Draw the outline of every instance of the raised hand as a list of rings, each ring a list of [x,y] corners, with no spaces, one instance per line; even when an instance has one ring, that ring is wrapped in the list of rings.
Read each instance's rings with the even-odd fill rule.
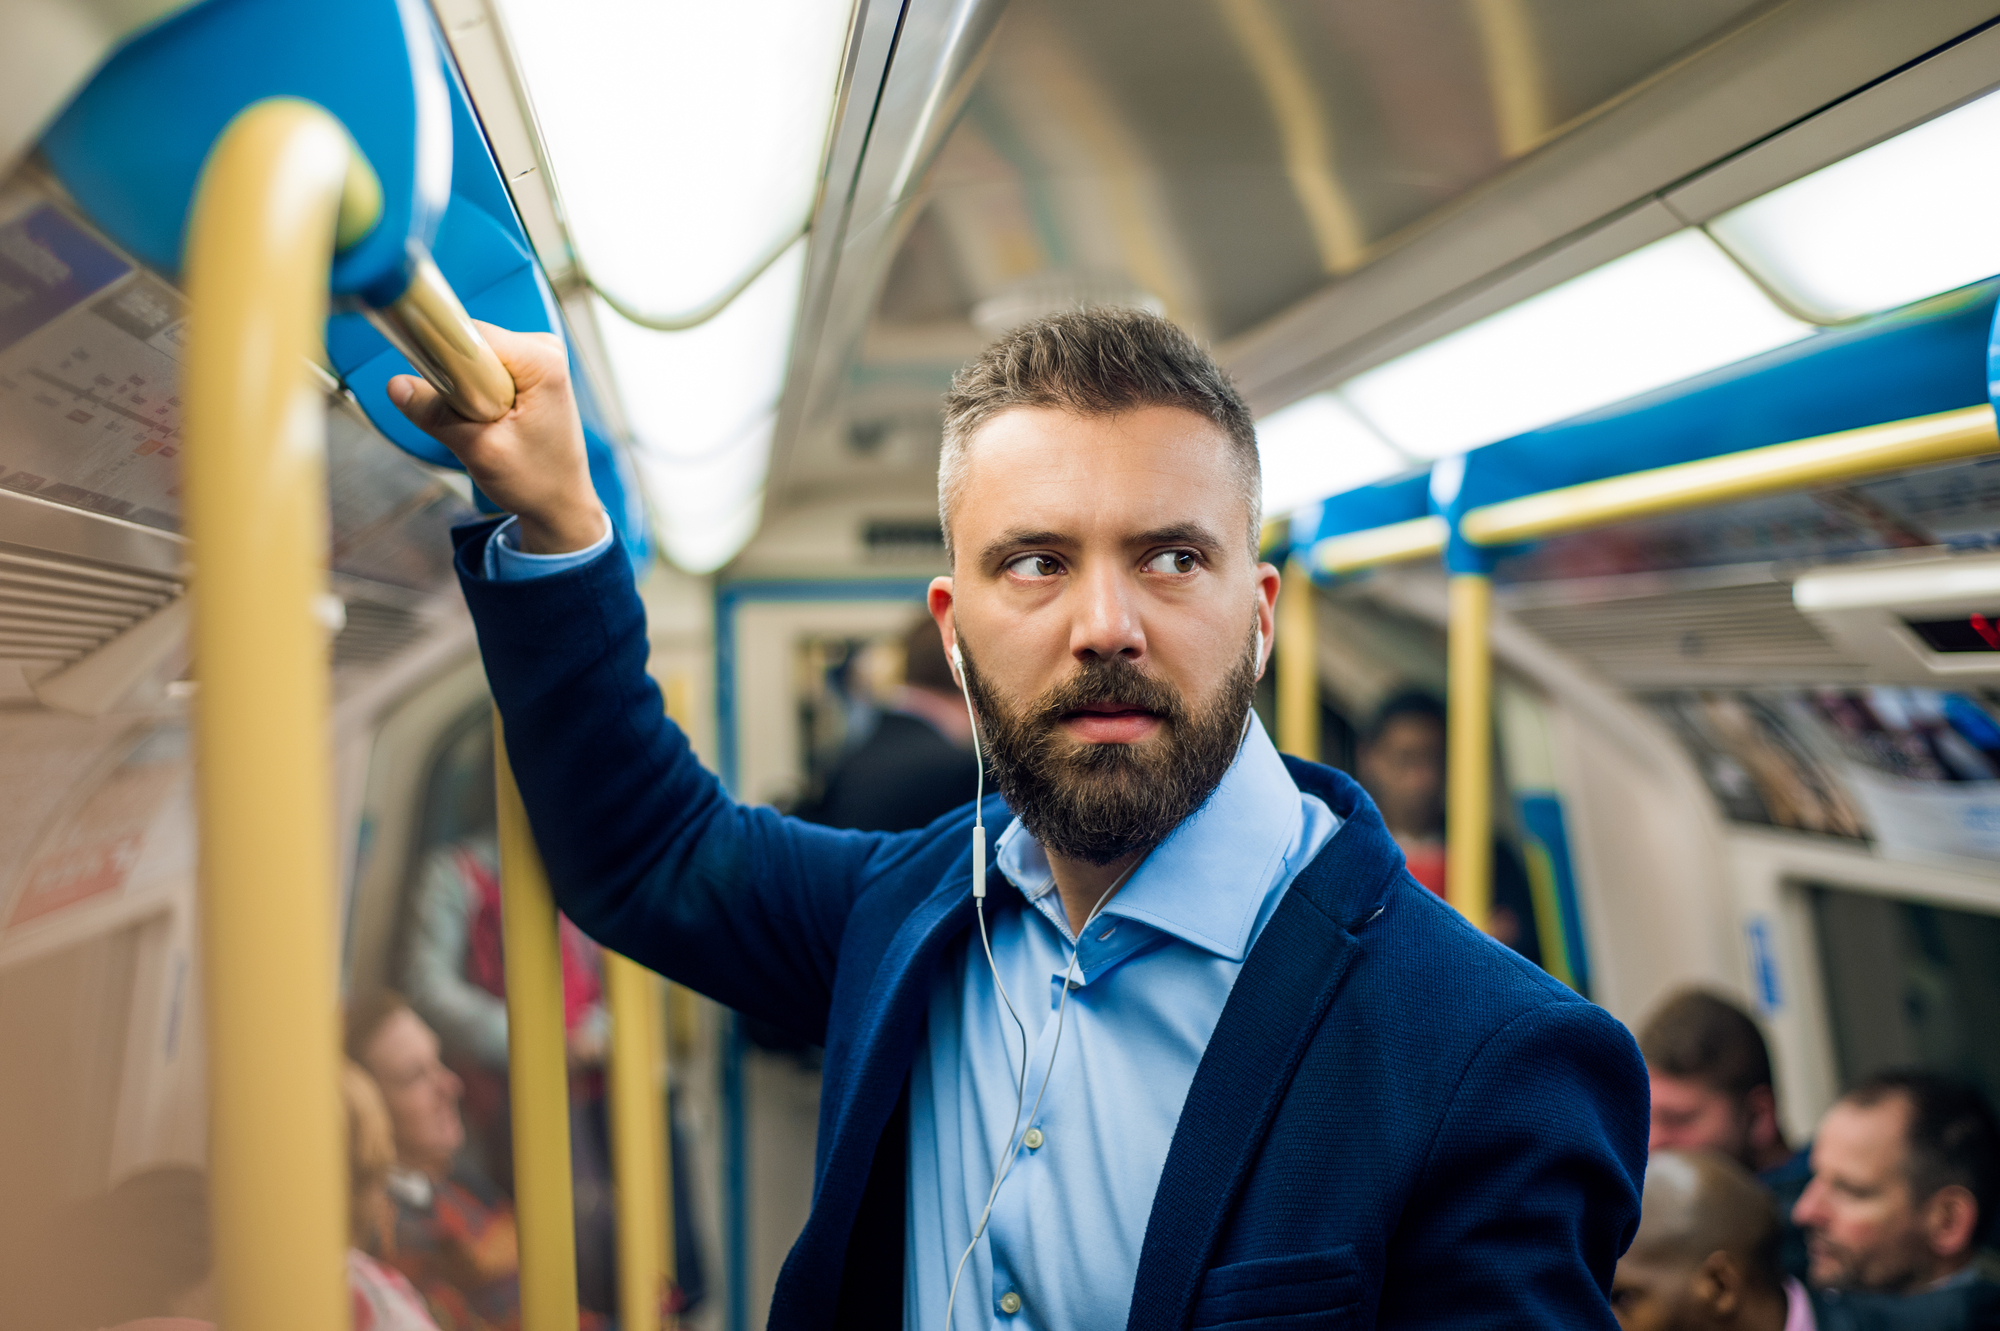
[[[397,376],[387,385],[390,399],[414,423],[456,455],[479,488],[496,503],[519,517],[519,547],[531,554],[557,554],[588,548],[604,535],[607,521],[589,477],[583,434],[561,339],[552,334],[519,334],[486,323],[476,324],[516,383],[516,401],[507,415],[492,423],[476,423],[459,416],[427,383],[415,376]]]

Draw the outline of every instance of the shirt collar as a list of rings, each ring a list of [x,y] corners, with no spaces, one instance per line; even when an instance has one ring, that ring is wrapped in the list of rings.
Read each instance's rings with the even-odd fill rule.
[[[1290,880],[1278,867],[1297,839],[1303,815],[1299,789],[1254,713],[1234,760],[1209,798],[1145,858],[1131,878],[1104,908],[1102,914],[1139,921],[1225,959],[1240,962],[1246,957],[1256,926],[1273,890]],[[1054,881],[1044,850],[1016,818],[996,843],[995,865],[1034,904],[1054,892]]]

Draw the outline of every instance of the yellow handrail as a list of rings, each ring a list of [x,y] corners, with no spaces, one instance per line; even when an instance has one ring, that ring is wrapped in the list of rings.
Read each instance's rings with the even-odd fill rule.
[[[1312,546],[1310,557],[1315,570],[1328,575],[1346,574],[1383,564],[1437,556],[1444,551],[1448,533],[1445,519],[1435,514],[1319,540]]]
[[[1279,750],[1310,761],[1320,760],[1321,738],[1315,619],[1315,593],[1303,562],[1295,559],[1287,565],[1284,586],[1278,602],[1275,645],[1277,742]]]
[[[519,1240],[522,1331],[576,1331],[577,1287],[563,983],[556,909],[507,754],[498,710],[494,715],[497,830],[500,857],[515,1193]]]
[[[322,400],[306,369],[324,334],[331,264],[345,187],[358,162],[345,130],[319,107],[279,98],[248,107],[224,129],[205,162],[192,209],[186,267],[192,319],[185,377],[184,523],[197,560],[192,638],[200,685],[195,718],[213,1241],[221,1323],[235,1328],[346,1331],[349,1314],[343,1262],[347,1181],[339,1117],[334,855],[328,735],[329,651],[320,602],[326,593],[327,521]]]
[[[1455,574],[1448,580],[1448,653],[1446,887],[1448,899],[1476,928],[1486,929],[1491,913],[1493,850],[1492,668],[1490,634],[1493,588],[1488,575]]]
[[[660,981],[651,971],[621,955],[608,951],[603,954],[611,1031],[608,1088],[615,1190],[619,1281],[620,1331],[659,1331],[661,1302],[665,1289],[668,1247],[667,1139]]]
[[[1507,545],[1587,528],[1820,485],[1838,484],[1895,471],[1967,459],[2000,450],[1992,406],[1983,405],[1891,422],[1653,469],[1543,492],[1472,509],[1460,518],[1460,531],[1468,542],[1485,546]]]

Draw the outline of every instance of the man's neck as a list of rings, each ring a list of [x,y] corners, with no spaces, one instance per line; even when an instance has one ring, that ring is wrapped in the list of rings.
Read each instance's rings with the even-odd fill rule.
[[[1084,926],[1093,912],[1111,899],[1148,852],[1140,849],[1103,866],[1049,852],[1047,857],[1072,935],[1080,938]]]

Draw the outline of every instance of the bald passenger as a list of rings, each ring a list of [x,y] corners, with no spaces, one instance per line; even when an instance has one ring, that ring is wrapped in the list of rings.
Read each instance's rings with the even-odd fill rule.
[[[1789,1331],[1793,1299],[1804,1302],[1803,1292],[1790,1292],[1778,1266],[1780,1224],[1770,1196],[1740,1164],[1718,1153],[1662,1149],[1651,1154],[1644,1186],[1640,1229],[1617,1269],[1610,1298],[1623,1331]]]

